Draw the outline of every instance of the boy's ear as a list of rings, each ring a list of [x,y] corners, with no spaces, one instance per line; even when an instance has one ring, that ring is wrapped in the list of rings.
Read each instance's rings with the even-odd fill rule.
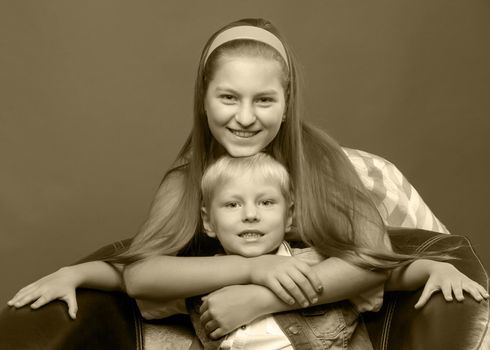
[[[216,234],[213,229],[211,224],[209,216],[205,207],[203,205],[201,208],[201,216],[203,223],[204,228],[207,235],[212,238],[216,238]]]
[[[285,232],[289,232],[291,230],[293,222],[294,204],[292,201],[287,209],[286,216],[286,223]]]

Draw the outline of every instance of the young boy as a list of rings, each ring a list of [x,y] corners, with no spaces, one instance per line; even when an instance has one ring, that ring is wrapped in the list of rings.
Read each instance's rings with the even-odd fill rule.
[[[205,231],[209,237],[218,239],[226,254],[251,258],[269,254],[292,256],[294,252],[284,239],[285,233],[291,229],[293,218],[293,204],[288,172],[280,163],[264,153],[260,153],[251,157],[241,158],[223,157],[207,169],[202,178],[201,186],[203,197],[202,218]],[[238,348],[255,349],[294,349],[292,343],[308,342],[315,348],[323,348],[328,344],[331,349],[343,349],[352,336],[358,323],[358,315],[349,303],[344,302],[307,309],[309,316],[303,316],[302,311],[296,311],[262,317],[236,330],[217,343],[209,339],[200,320],[199,307],[199,298],[191,298],[187,303],[197,335],[206,348],[234,349]],[[311,324],[322,325],[312,332]],[[370,350],[372,346],[368,343],[362,348]],[[294,319],[295,328],[291,329],[291,319]],[[314,260],[321,261],[322,257],[318,256]],[[366,332],[364,338],[368,339]]]
[[[202,218],[205,232],[209,237],[219,239],[224,255],[254,258],[269,255],[293,256],[293,250],[284,239],[285,233],[291,229],[293,218],[293,202],[288,172],[280,163],[265,153],[260,153],[250,157],[236,158],[226,156],[219,159],[206,170],[201,181],[201,188],[203,197]],[[358,319],[358,314],[350,302],[339,302],[331,304],[314,306],[307,309],[263,316],[217,340],[210,339],[201,318],[201,297],[187,298],[187,308],[197,335],[206,349],[261,349],[265,350],[298,348],[298,344],[307,343],[313,348],[344,349],[355,333],[356,343],[364,344],[358,349],[372,349],[365,327]],[[223,280],[228,280],[226,285],[246,283],[238,277],[235,283],[231,283],[225,272],[220,270],[211,276],[205,276],[196,268],[191,269],[177,264],[172,267],[159,272],[169,277],[164,298],[170,299],[184,295],[196,295],[200,290],[213,289],[207,283],[224,275]],[[299,250],[310,265],[325,259],[312,251]],[[142,313],[145,318],[159,318],[170,315],[163,309],[164,313]],[[306,278],[314,285],[320,283],[314,276],[305,271]],[[152,305],[144,305],[140,302],[140,310],[147,306],[150,310]],[[188,260],[181,259],[181,263],[185,264]],[[235,271],[235,275],[240,275],[240,271]],[[130,286],[127,291],[131,294]]]

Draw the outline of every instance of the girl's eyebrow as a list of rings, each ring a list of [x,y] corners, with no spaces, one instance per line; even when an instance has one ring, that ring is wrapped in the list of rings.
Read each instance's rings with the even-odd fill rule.
[[[215,89],[216,92],[228,92],[238,95],[240,93],[232,88],[223,86],[217,86]],[[254,95],[276,95],[280,93],[275,89],[267,89],[269,90],[264,90],[257,93]]]

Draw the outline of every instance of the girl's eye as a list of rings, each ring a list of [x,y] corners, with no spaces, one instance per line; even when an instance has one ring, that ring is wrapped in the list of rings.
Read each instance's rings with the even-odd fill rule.
[[[231,104],[236,102],[236,97],[233,95],[227,94],[223,94],[219,96],[219,97],[223,103],[227,104]]]
[[[274,201],[272,200],[265,200],[261,201],[261,204],[264,206],[270,206],[274,204]]]
[[[257,99],[257,103],[262,106],[268,106],[274,102],[275,100],[271,97],[261,97]]]

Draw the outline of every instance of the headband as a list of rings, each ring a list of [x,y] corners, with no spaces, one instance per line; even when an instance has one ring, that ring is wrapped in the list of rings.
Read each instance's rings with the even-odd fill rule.
[[[224,30],[215,37],[208,50],[203,63],[206,63],[210,55],[216,48],[229,41],[240,39],[249,39],[265,43],[278,51],[285,61],[287,66],[289,67],[289,63],[285,48],[279,38],[267,30],[253,26],[237,26]]]

